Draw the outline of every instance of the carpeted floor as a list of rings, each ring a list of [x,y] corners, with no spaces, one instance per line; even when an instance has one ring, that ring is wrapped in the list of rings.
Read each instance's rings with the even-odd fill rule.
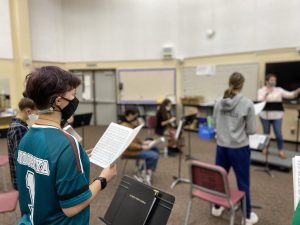
[[[256,171],[257,166],[251,165],[251,188],[252,204],[262,206],[262,209],[252,209],[258,214],[259,220],[258,225],[290,225],[293,212],[293,194],[292,173],[272,170],[274,178],[272,178],[264,172]],[[173,190],[169,187],[173,181],[172,177],[178,173],[178,156],[165,158],[161,155],[157,170],[153,177],[153,186],[165,191],[175,196],[176,198],[175,204],[169,219],[168,225],[182,225],[185,217],[189,193],[190,184],[179,184]],[[119,175],[108,184],[108,188],[101,192],[93,202],[91,206],[91,216],[90,225],[102,224],[97,217],[104,215],[118,185],[121,177],[120,173],[122,168],[123,162],[119,159],[118,164]],[[209,211],[210,205],[202,200],[194,199],[189,222],[189,225],[218,225],[229,224],[229,216],[228,211],[224,213],[221,218],[215,218],[211,216]],[[191,155],[196,158],[208,162],[214,162],[215,152],[215,141],[199,140],[196,133],[191,133]],[[91,126],[85,128],[85,147],[90,148],[94,146],[104,131],[104,127]],[[182,177],[188,178],[188,163],[183,156],[182,163]],[[134,173],[134,161],[129,161],[125,173],[131,177]],[[100,174],[101,168],[91,165],[91,180]],[[0,154],[7,153],[6,139],[0,139]],[[9,215],[0,216],[0,225],[10,222]],[[231,186],[236,186],[234,174],[230,173],[229,178]],[[241,224],[241,213],[238,212],[235,224]],[[294,145],[290,144],[286,144],[284,148],[294,150]],[[10,181],[8,169],[7,167],[5,171],[6,181]],[[147,136],[147,130],[143,130],[139,136],[143,137]],[[1,185],[0,190],[3,190],[3,179],[0,179]],[[189,136],[185,133],[184,135],[186,144]],[[188,153],[187,146],[183,150],[186,154]],[[17,215],[21,216],[19,210]],[[78,132],[82,133],[79,127]]]

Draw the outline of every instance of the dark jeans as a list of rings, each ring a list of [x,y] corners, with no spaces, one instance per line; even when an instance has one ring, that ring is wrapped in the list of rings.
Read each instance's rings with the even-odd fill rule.
[[[159,149],[155,147],[154,147],[149,150],[145,151],[145,150],[138,151],[140,152],[135,156],[131,158],[141,159],[145,159],[146,163],[147,170],[148,169],[154,171],[155,171],[159,157]]]
[[[250,188],[250,154],[251,154],[249,146],[247,146],[239,148],[229,148],[218,146],[217,147],[216,160],[216,164],[223,167],[228,173],[231,167],[232,167],[236,176],[237,185],[239,190],[244,192],[246,197],[246,208],[247,218],[250,218],[251,211]]]
[[[262,119],[261,117],[261,121],[263,128],[263,132],[268,135],[270,134],[270,130],[271,124],[272,124],[274,132],[276,137],[276,141],[278,150],[282,150],[283,148],[283,140],[281,128],[282,126],[282,119],[270,120]]]

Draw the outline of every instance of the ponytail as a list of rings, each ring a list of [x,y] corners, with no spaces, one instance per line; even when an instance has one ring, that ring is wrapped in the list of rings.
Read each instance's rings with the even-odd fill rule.
[[[232,98],[236,96],[237,92],[241,90],[243,86],[245,80],[242,74],[236,72],[232,74],[229,79],[229,88],[225,90],[223,98]]]
[[[231,85],[229,88],[225,90],[223,98],[233,98],[236,94],[234,91],[234,89]]]

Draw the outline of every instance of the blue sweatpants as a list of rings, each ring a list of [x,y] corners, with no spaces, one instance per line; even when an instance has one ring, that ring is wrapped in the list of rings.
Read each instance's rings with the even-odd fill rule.
[[[232,167],[235,173],[238,187],[239,190],[244,192],[246,196],[246,206],[247,218],[250,218],[251,211],[250,188],[250,154],[251,154],[249,146],[247,146],[239,148],[230,148],[219,146],[217,144],[216,163],[217,165],[222,166],[228,173],[231,167]]]

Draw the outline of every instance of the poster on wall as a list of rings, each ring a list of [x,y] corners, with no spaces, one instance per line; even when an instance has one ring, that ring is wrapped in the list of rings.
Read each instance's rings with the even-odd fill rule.
[[[201,76],[208,76],[215,75],[216,73],[216,65],[200,65],[196,66],[196,75]]]

